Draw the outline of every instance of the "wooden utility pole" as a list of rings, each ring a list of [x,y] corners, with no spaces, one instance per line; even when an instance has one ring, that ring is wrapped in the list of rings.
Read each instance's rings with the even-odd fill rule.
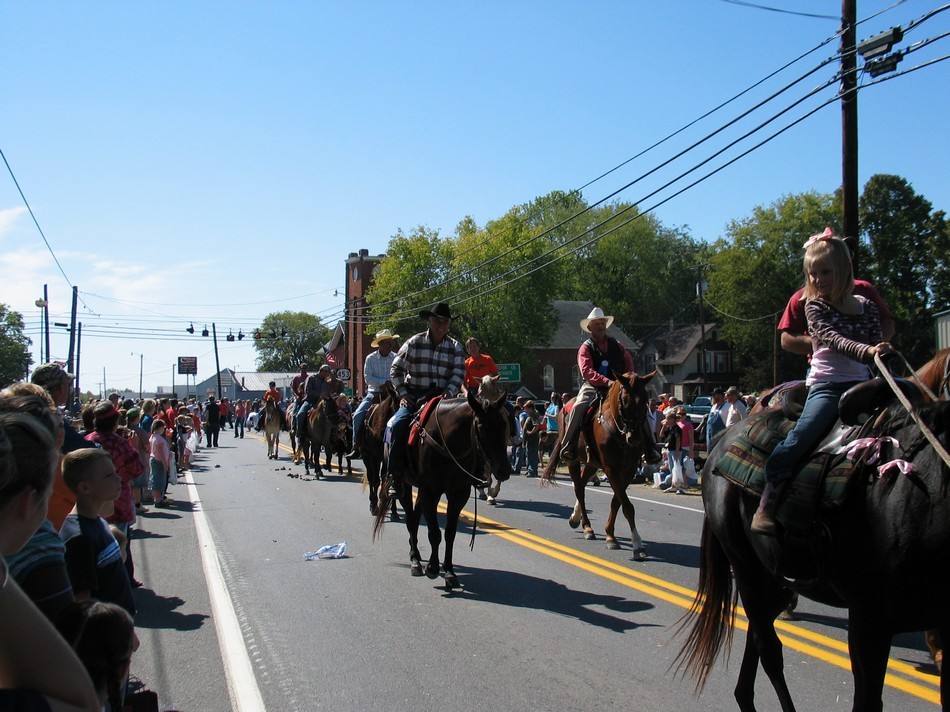
[[[840,87],[842,118],[842,237],[855,237],[855,243],[852,249],[853,274],[858,275],[858,247],[859,227],[858,206],[859,202],[858,153],[858,109],[856,31],[856,0],[842,0],[842,30],[840,47],[841,61],[841,83]]]

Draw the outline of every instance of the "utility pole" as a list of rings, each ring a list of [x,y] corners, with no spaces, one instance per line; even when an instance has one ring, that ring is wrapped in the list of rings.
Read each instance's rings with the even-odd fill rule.
[[[74,386],[77,396],[81,400],[80,377],[81,335],[82,331],[82,323],[79,321],[77,331],[76,367],[75,373]]]
[[[840,87],[842,118],[842,236],[855,238],[855,245],[852,252],[853,273],[858,274],[858,247],[859,229],[858,206],[859,201],[858,170],[858,103],[857,80],[856,21],[856,0],[842,0],[842,30],[840,47],[841,61],[841,82]]]
[[[701,360],[700,371],[701,375],[703,392],[708,391],[707,385],[706,368],[705,324],[704,311],[704,302],[703,297],[704,287],[702,273],[703,268],[708,264],[700,264],[696,266],[697,276],[697,291],[699,302],[699,315],[701,331]]]
[[[70,335],[68,356],[67,363],[67,371],[74,374],[74,368],[73,370],[76,341],[76,330],[78,291],[78,287],[73,285],[72,292],[72,306],[70,326]]]
[[[215,323],[212,323],[212,330],[214,346],[216,370],[218,399],[219,401],[222,396],[222,389],[220,371],[218,347],[216,333],[216,327]]]

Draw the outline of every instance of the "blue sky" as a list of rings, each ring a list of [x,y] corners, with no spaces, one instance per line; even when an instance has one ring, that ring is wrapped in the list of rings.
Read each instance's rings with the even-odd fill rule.
[[[829,17],[809,17],[719,0],[666,0],[655,2],[283,2],[19,3],[3,0],[0,30],[0,146],[66,276],[61,275],[4,165],[0,167],[0,300],[24,313],[39,358],[38,298],[49,284],[51,321],[68,321],[71,283],[79,286],[83,388],[118,387],[138,388],[140,353],[145,390],[169,384],[176,356],[199,356],[199,381],[215,372],[211,341],[183,331],[215,322],[220,335],[251,330],[268,312],[301,309],[334,319],[342,303],[345,257],[361,248],[381,254],[394,232],[425,225],[447,234],[468,214],[481,225],[517,205],[554,190],[578,189],[836,34],[841,2],[765,0],[760,4]],[[686,227],[697,239],[715,240],[728,223],[788,194],[812,190],[831,192],[841,183],[840,108],[835,102],[748,156],[655,209],[664,225]],[[946,116],[950,115],[949,61],[862,90],[859,95],[861,183],[876,172],[902,175],[938,209],[950,209]],[[635,179],[838,52],[835,40],[723,110],[583,190],[591,203]],[[835,62],[718,139],[649,176],[618,196],[648,208],[676,190],[661,185],[832,77]],[[940,3],[858,0],[859,25],[858,39],[922,17]],[[249,343],[220,340],[221,365],[251,371],[255,354]],[[950,30],[950,11],[921,24],[899,45],[900,49]],[[905,57],[901,70],[950,53],[945,39]],[[834,96],[828,88],[775,124],[772,132]],[[69,335],[53,326],[52,356],[65,359]],[[738,154],[735,148],[707,170]]]

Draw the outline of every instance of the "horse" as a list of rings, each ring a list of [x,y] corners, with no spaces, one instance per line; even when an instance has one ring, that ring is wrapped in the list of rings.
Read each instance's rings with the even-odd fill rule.
[[[696,679],[696,693],[701,692],[723,645],[731,644],[737,598],[741,598],[749,626],[734,696],[741,710],[754,710],[754,680],[760,661],[785,712],[795,709],[783,672],[782,645],[774,629],[774,619],[786,607],[794,591],[820,602],[848,609],[848,636],[854,683],[853,710],[879,710],[892,635],[900,632],[933,629],[946,636],[950,631],[950,602],[945,594],[950,583],[950,477],[945,449],[950,433],[950,402],[935,402],[913,408],[913,414],[938,438],[945,452],[940,455],[904,407],[892,404],[874,423],[869,434],[871,446],[858,455],[842,501],[834,511],[818,511],[815,523],[821,537],[817,575],[808,580],[787,578],[779,567],[782,553],[781,539],[751,533],[750,524],[760,498],[714,472],[718,463],[745,428],[734,425],[719,438],[704,468],[703,495],[706,515],[702,532],[699,579],[696,596],[680,627],[685,631],[692,613],[696,618],[674,664],[685,664],[684,674]],[[943,710],[950,705],[950,676],[940,673]],[[868,463],[878,445],[885,465]],[[768,413],[752,416],[752,420],[768,417]]]
[[[642,561],[647,558],[647,550],[636,528],[634,507],[626,491],[636,475],[645,449],[654,445],[646,439],[646,421],[649,410],[649,397],[646,387],[656,372],[643,376],[631,372],[624,374],[617,374],[605,397],[597,407],[593,420],[583,428],[578,444],[578,456],[587,451],[586,461],[575,460],[568,465],[577,501],[568,523],[573,529],[582,524],[585,538],[591,540],[597,539],[588,517],[585,500],[587,482],[596,476],[598,468],[604,469],[613,492],[608,519],[605,525],[606,543],[608,550],[621,548],[615,537],[614,530],[618,509],[622,511],[631,529],[631,542],[636,560]],[[544,481],[552,481],[560,458],[561,440],[560,435],[542,476]],[[565,433],[566,411],[562,410],[558,415],[558,435]]]
[[[296,415],[301,403],[295,400],[289,402],[284,415],[284,429],[288,431],[290,440],[293,464],[298,464],[300,457],[300,452],[297,447],[296,426]]]
[[[500,387],[500,375],[486,375],[481,378],[476,394],[490,402],[495,402],[501,400],[505,402],[508,394]],[[489,471],[488,476],[488,484],[483,487],[476,487],[477,497],[486,501],[489,505],[496,505],[502,482]],[[513,413],[506,408],[509,417],[507,445],[512,445],[511,436],[517,434],[517,426],[515,422]]]
[[[330,453],[333,443],[335,404],[330,400],[322,398],[313,406],[307,414],[307,422],[300,439],[299,446],[302,460],[305,467],[305,475],[309,475],[311,462],[315,471],[315,477],[319,479],[323,473],[320,462],[321,451],[325,450]],[[328,467],[333,463],[331,459]]]
[[[268,399],[265,404],[264,421],[263,425],[267,447],[268,459],[279,459],[279,437],[284,415],[277,404],[273,399]]]
[[[508,414],[502,398],[492,403],[467,390],[465,398],[442,398],[433,408],[416,441],[407,445],[406,459],[409,464],[398,496],[405,511],[410,549],[410,574],[417,577],[424,574],[433,580],[440,572],[439,549],[442,539],[438,518],[438,504],[444,493],[447,501],[445,525],[445,553],[441,568],[446,587],[452,590],[460,585],[453,565],[453,549],[460,513],[471,492],[472,487],[484,483],[486,470],[491,469],[500,481],[510,477],[511,468],[506,451]],[[418,548],[418,525],[423,514],[427,523],[431,555],[424,570]],[[390,501],[386,491],[381,496],[373,531],[374,539],[380,535]],[[412,487],[419,488],[415,506],[412,500]]]
[[[337,461],[337,465],[340,475],[344,475],[343,458],[352,451],[352,425],[341,416],[331,431],[331,447],[327,451],[327,469],[332,472],[332,460],[334,455],[336,455]],[[351,458],[346,458],[347,475],[352,476],[353,472]]]
[[[373,403],[367,412],[361,432],[361,442],[357,444],[360,448],[365,469],[365,481],[369,489],[370,514],[375,517],[378,513],[379,493],[382,480],[381,473],[384,462],[384,439],[386,424],[396,411],[399,399],[391,383],[387,381],[377,393],[378,401]],[[391,504],[391,514],[393,519],[397,518],[395,497]]]

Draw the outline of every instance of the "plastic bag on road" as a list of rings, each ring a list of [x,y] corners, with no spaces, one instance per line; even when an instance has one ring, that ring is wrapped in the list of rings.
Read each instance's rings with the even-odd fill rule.
[[[308,561],[316,559],[336,559],[343,558],[345,555],[347,544],[346,540],[336,544],[323,546],[315,551],[305,552],[304,559]]]

